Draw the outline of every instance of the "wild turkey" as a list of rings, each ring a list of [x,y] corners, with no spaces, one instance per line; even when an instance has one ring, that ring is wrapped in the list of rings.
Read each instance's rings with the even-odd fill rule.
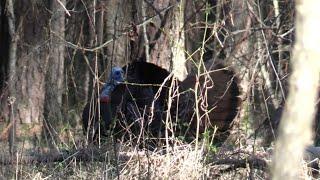
[[[120,85],[114,85],[115,89],[105,91],[107,83],[103,89],[101,95],[108,94],[109,98],[112,91],[110,103],[105,103],[103,99],[100,104],[100,115],[103,121],[101,133],[104,134],[106,129],[111,129],[117,138],[124,137],[133,139],[137,142],[142,141],[147,137],[146,139],[163,137],[164,125],[169,93],[169,89],[172,79],[168,78],[169,72],[153,64],[145,62],[134,62],[122,68],[128,82]],[[208,72],[208,76],[202,75],[199,79],[199,91],[198,95],[200,95],[199,110],[200,120],[199,133],[203,133],[207,129],[217,126],[219,131],[223,132],[227,131],[238,111],[239,94],[239,90],[236,79],[232,71],[224,69],[217,70],[223,66],[217,65],[213,67],[207,68]],[[197,81],[196,76],[189,76],[182,82],[177,82],[181,94],[179,99],[173,97],[174,106],[170,109],[174,117],[170,117],[176,122],[168,122],[175,124],[173,128],[169,130],[172,136],[174,131],[183,132],[182,135],[193,137],[196,133],[197,125],[195,113],[195,95],[188,89],[194,89]],[[88,104],[83,112],[84,131],[88,131],[88,116],[90,109]],[[93,128],[97,133],[97,121],[95,119]],[[110,128],[111,118],[115,121],[115,126]],[[166,79],[167,81],[161,89],[159,87]],[[155,100],[155,95],[160,91],[159,97]],[[184,128],[185,123],[190,126]],[[96,111],[96,118],[98,114]]]

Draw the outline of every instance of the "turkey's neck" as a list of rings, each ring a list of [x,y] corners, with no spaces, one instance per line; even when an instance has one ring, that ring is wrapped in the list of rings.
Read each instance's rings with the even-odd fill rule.
[[[105,84],[100,95],[100,102],[106,103],[110,102],[111,95],[114,90],[115,89],[117,85],[115,83],[109,82],[106,84]]]
[[[110,96],[112,92],[113,92],[116,87],[116,85],[112,83],[108,83],[103,87],[101,95],[106,95]]]

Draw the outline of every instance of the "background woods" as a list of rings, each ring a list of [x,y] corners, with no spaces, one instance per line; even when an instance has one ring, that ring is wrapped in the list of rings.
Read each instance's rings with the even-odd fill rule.
[[[69,176],[87,178],[105,177],[110,178],[154,178],[159,176],[169,178],[240,178],[271,177],[268,168],[271,152],[265,149],[273,149],[275,139],[278,135],[278,128],[287,97],[298,92],[289,87],[288,79],[292,71],[311,64],[303,62],[294,69],[292,63],[298,60],[298,55],[292,59],[294,43],[304,36],[299,34],[299,23],[295,24],[294,18],[298,16],[295,1],[287,0],[262,1],[258,0],[217,0],[213,1],[199,0],[47,0],[1,0],[0,5],[0,141],[3,147],[0,151],[0,163],[7,165],[0,167],[0,177],[19,177],[28,172],[41,172],[38,176],[45,177],[51,175],[56,178]],[[111,93],[111,110],[106,120],[104,116],[104,102],[100,102],[100,94],[112,81],[112,70],[115,66],[122,67],[126,82],[116,87]],[[44,168],[31,169],[21,165],[21,170],[6,171],[7,167],[34,162],[47,163]],[[313,122],[313,145],[318,145],[319,137],[318,133],[319,115],[317,110]],[[82,121],[88,122],[95,121],[90,126],[98,137],[90,138],[82,131]],[[62,171],[57,172],[57,161],[63,164]],[[314,77],[319,73],[316,64],[314,68]],[[145,129],[153,133],[143,133]],[[19,155],[24,158],[16,160]],[[77,163],[84,167],[79,169]],[[314,106],[312,102],[305,103]]]

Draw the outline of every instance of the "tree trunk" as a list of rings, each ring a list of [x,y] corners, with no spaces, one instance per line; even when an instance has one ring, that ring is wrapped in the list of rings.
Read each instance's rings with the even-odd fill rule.
[[[320,14],[318,8],[320,5],[320,1],[316,0],[312,0],[308,1],[296,1],[296,41],[293,54],[293,74],[291,75],[290,82],[289,96],[280,126],[279,138],[276,144],[272,171],[273,169],[273,179],[277,180],[284,179],[292,179],[303,178],[302,163],[303,165],[302,158],[305,147],[311,143],[311,127],[315,112],[314,104],[318,93],[318,87],[320,67],[320,53],[318,49],[320,39],[320,35],[318,31]]]
[[[30,148],[31,142],[36,142],[40,135],[43,117],[44,95],[45,93],[44,82],[48,57],[48,48],[47,44],[48,36],[46,30],[50,16],[41,3],[34,3],[27,0],[25,1],[7,1],[8,14],[7,14],[10,38],[9,47],[9,71],[8,69],[9,77],[8,81],[9,87],[9,97],[11,123],[7,126],[12,128],[10,135],[10,144],[20,145],[17,142],[25,141],[23,148]],[[13,142],[15,138],[17,141]]]
[[[261,93],[258,93],[260,87],[256,85],[256,78],[259,71],[256,64],[255,53],[259,52],[255,49],[254,43],[258,43],[254,37],[253,33],[251,29],[254,25],[254,19],[252,15],[248,6],[254,4],[251,0],[247,1],[233,1],[224,4],[225,10],[227,15],[226,24],[227,34],[224,38],[225,42],[224,46],[225,50],[224,52],[226,57],[222,62],[226,65],[232,67],[236,74],[239,74],[240,80],[240,86],[242,90],[241,96],[240,96],[243,101],[240,111],[239,119],[242,121],[238,122],[242,125],[244,125],[245,131],[239,133],[246,133],[250,131],[250,129],[254,129],[252,126],[256,119],[264,119],[264,113],[262,113],[260,107]],[[237,134],[235,138],[237,139],[240,136]]]
[[[171,43],[172,59],[172,70],[174,75],[181,81],[185,79],[187,75],[186,63],[185,52],[185,43],[184,16],[186,0],[182,0],[178,3],[177,3],[173,10],[171,24],[172,22],[171,31],[170,29],[171,33],[170,32],[172,39]]]
[[[200,60],[200,56],[199,49],[202,45],[198,42],[203,38],[204,33],[202,29],[204,28],[199,26],[202,26],[196,23],[199,22],[203,21],[203,12],[201,11],[204,6],[204,2],[200,3],[196,3],[193,1],[186,1],[185,8],[185,18],[184,16],[185,21],[184,25],[185,37],[185,48],[187,69],[188,73],[193,73],[193,74],[197,72],[194,62],[199,62]]]
[[[0,4],[0,53],[1,51],[0,58],[0,93],[2,93],[6,86],[5,82],[7,81],[8,77],[8,68],[7,70],[8,64],[8,57],[9,49],[8,45],[10,34],[9,36],[8,27],[8,20],[6,12],[6,1],[1,1]],[[2,108],[2,104],[0,104],[0,109]],[[9,11],[7,8],[7,12],[9,12]]]
[[[12,0],[7,1],[8,17],[8,23],[9,27],[8,28],[11,39],[9,51],[9,96],[10,94],[9,101],[10,110],[9,115],[10,122],[9,127],[10,127],[9,140],[9,149],[11,154],[13,154],[16,150],[15,146],[16,146],[15,142],[16,134],[16,121],[15,114],[16,110],[15,108],[15,104],[14,104],[16,100],[15,98],[17,94],[15,87],[13,82],[16,77],[16,73],[17,51],[17,40],[16,25],[15,27],[16,20]]]
[[[107,6],[105,18],[106,24],[106,40],[110,40],[113,39],[113,42],[109,43],[106,49],[106,58],[108,67],[116,65],[118,66],[122,66],[129,62],[130,53],[129,50],[129,41],[127,36],[122,34],[124,32],[130,28],[130,22],[132,22],[132,14],[131,1],[127,0],[111,0],[106,2],[106,8]]]
[[[243,121],[239,122],[246,128],[246,135],[250,134],[256,129],[260,127],[264,120],[268,119],[269,115],[274,113],[276,108],[278,108],[284,98],[284,86],[281,85],[282,96],[276,96],[276,87],[274,82],[280,81],[280,77],[276,69],[277,65],[273,54],[275,50],[270,48],[276,47],[273,41],[272,30],[265,28],[265,23],[268,23],[268,16],[273,14],[271,2],[263,1],[256,3],[257,1],[249,0],[247,1],[234,1],[224,4],[227,10],[226,14],[229,14],[226,22],[228,31],[226,36],[225,53],[226,57],[223,61],[225,64],[231,66],[241,78],[240,85],[242,89],[242,95],[243,103],[239,117]],[[262,135],[257,142],[263,143],[266,136]]]
[[[62,124],[63,119],[62,114],[62,96],[64,92],[64,68],[65,48],[63,43],[61,39],[65,39],[65,12],[62,6],[65,6],[66,2],[65,0],[60,0],[61,4],[57,1],[52,1],[51,3],[52,17],[51,24],[49,25],[51,33],[50,34],[50,54],[48,67],[46,76],[45,87],[46,88],[44,110],[45,125],[46,131],[46,136],[50,141],[55,140],[60,128]]]
[[[186,62],[185,53],[185,33],[183,29],[184,23],[184,17],[185,1],[166,0],[164,1],[157,0],[152,3],[148,3],[148,8],[149,10],[147,14],[150,17],[154,17],[152,22],[148,26],[148,33],[150,49],[149,54],[150,62],[160,66],[168,70],[172,70],[175,75],[181,80],[183,80],[187,74],[185,60]]]

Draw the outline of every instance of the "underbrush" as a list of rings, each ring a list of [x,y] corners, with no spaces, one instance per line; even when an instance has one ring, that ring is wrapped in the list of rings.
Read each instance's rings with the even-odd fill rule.
[[[250,178],[259,179],[264,179],[270,176],[268,169],[268,163],[270,159],[270,153],[262,151],[253,152],[244,148],[224,147],[216,147],[214,152],[204,143],[200,143],[197,150],[194,143],[181,143],[158,149],[152,151],[130,146],[119,142],[115,144],[111,143],[102,144],[99,148],[98,144],[69,149],[65,149],[58,151],[51,151],[34,153],[19,152],[14,156],[9,156],[4,149],[1,153],[1,158],[0,179],[246,179]]]

